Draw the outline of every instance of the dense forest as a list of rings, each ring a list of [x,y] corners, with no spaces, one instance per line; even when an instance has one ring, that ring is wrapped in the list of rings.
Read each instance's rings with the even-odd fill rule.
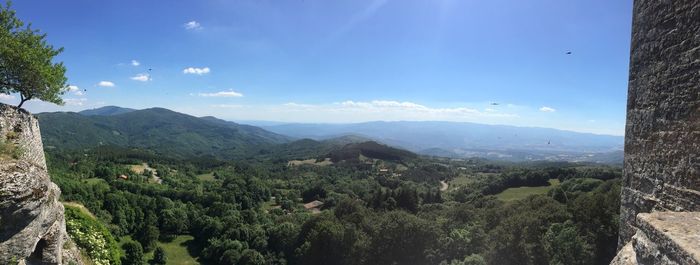
[[[61,187],[63,200],[83,204],[95,217],[99,224],[86,224],[88,219],[68,210],[68,230],[92,260],[102,260],[104,264],[163,264],[167,258],[158,242],[170,242],[184,235],[192,237],[185,244],[188,254],[203,264],[607,264],[616,254],[621,168],[601,165],[558,162],[507,163],[473,159],[451,159],[419,156],[375,143],[362,143],[333,148],[326,146],[327,155],[316,156],[318,152],[309,151],[319,146],[288,148],[292,145],[244,159],[224,161],[209,157],[183,159],[163,157],[148,150],[105,146],[93,149],[70,152],[47,151],[47,158],[52,179]],[[496,195],[514,187],[547,187],[552,181],[558,181],[548,191],[514,200],[502,200]],[[93,233],[105,246],[91,251],[88,241],[80,242],[84,233]],[[134,165],[149,164],[148,169],[134,170]],[[289,150],[299,150],[296,158]]]

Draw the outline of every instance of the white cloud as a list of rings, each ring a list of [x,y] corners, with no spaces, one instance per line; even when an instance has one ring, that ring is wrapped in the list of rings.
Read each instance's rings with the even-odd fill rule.
[[[74,85],[70,85],[67,87],[67,91],[72,93],[77,96],[83,96],[84,94],[84,93],[78,86]]]
[[[139,66],[140,64],[140,62],[136,60],[131,60],[131,65],[134,66]]]
[[[232,90],[228,90],[230,91],[223,91],[211,93],[201,93],[197,94],[198,96],[203,97],[243,97],[243,94],[236,92]]]
[[[555,109],[550,107],[544,106],[539,109],[542,112],[554,112],[557,110]]]
[[[139,74],[137,74],[137,75],[130,78],[132,80],[143,82],[151,81],[149,75],[141,73]]]
[[[105,87],[113,87],[116,85],[113,82],[109,81],[100,81],[98,84],[98,86]]]
[[[192,74],[201,75],[206,74],[210,72],[210,68],[206,67],[201,68],[193,67],[187,67],[189,68],[185,68],[183,71],[184,74]]]
[[[197,30],[202,29],[202,27],[200,23],[196,21],[190,21],[184,24],[185,29],[190,30]]]
[[[0,93],[0,100],[14,100],[15,98],[16,97],[12,95],[4,94]]]
[[[63,99],[66,105],[73,106],[83,106],[84,104],[87,100],[86,98],[66,98],[68,99]]]

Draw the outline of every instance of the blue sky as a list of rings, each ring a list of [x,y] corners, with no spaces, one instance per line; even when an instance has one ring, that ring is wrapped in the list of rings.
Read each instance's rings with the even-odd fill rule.
[[[13,2],[19,17],[46,33],[50,42],[65,49],[58,59],[67,64],[69,84],[78,87],[65,94],[66,106],[37,102],[26,103],[29,111],[73,111],[110,105],[138,108],[163,107],[199,116],[211,115],[230,120],[265,120],[295,122],[355,122],[379,120],[438,120],[548,127],[588,132],[620,135],[624,133],[632,1],[586,0],[489,0],[291,0],[167,1],[22,0]],[[3,95],[2,102],[16,103],[17,99]]]

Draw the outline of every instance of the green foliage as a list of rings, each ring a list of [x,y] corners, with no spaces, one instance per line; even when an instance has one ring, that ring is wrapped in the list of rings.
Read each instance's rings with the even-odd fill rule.
[[[146,248],[163,247],[170,263],[198,261],[205,264],[427,264],[431,265],[468,264],[546,264],[566,263],[572,259],[606,265],[616,250],[617,223],[619,206],[619,180],[594,180],[585,177],[576,164],[559,164],[559,169],[548,163],[546,168],[522,164],[496,165],[481,161],[457,161],[417,158],[401,165],[402,170],[415,172],[409,179],[380,174],[373,168],[363,168],[351,163],[338,163],[326,166],[288,166],[286,159],[261,158],[217,163],[157,156],[147,150],[105,147],[79,152],[46,152],[52,179],[61,187],[63,199],[83,202],[115,235],[131,237]],[[501,185],[522,184],[522,180],[538,180],[543,176],[554,182],[563,171],[570,175],[560,189],[566,200],[561,200],[555,193],[535,195],[508,202],[483,194],[484,187]],[[129,180],[115,179],[116,174],[129,174],[128,165],[148,162],[164,180],[162,184],[149,183],[130,176]],[[439,192],[437,180],[449,180],[457,176],[469,179],[459,191]],[[301,206],[304,199],[321,199],[325,204],[320,214],[312,214]],[[196,176],[210,172],[217,177],[214,181],[202,181]],[[377,161],[396,169],[401,167],[386,161]],[[135,246],[129,252],[139,254]]]
[[[119,247],[111,234],[103,224],[84,213],[80,209],[69,206],[65,207],[66,226],[67,232],[79,247],[84,250],[93,262],[98,265],[106,265],[110,264],[115,265],[120,265],[119,254]]]
[[[18,19],[9,2],[4,7],[0,5],[0,55],[0,93],[8,94],[19,93],[21,98],[20,108],[25,101],[32,99],[37,99],[61,105],[63,101],[60,96],[66,91],[66,79],[65,75],[66,69],[62,63],[52,63],[53,58],[62,52],[63,48],[55,48],[46,42],[46,35],[32,29],[30,25],[25,26],[23,22]]]
[[[485,265],[487,264],[484,258],[481,256],[477,254],[472,254],[474,255],[466,256],[464,259],[460,260],[455,259],[450,262],[449,263],[445,262],[440,263],[440,265]]]
[[[154,251],[153,258],[151,262],[151,264],[156,265],[163,265],[167,264],[167,258],[165,252],[162,247],[156,247]]]
[[[542,240],[544,247],[549,257],[549,264],[554,265],[581,265],[592,264],[593,253],[592,252],[592,248],[579,233],[575,225],[571,221],[567,221],[564,223],[556,223],[551,225]]]
[[[122,258],[122,265],[144,265],[144,255],[142,246],[138,242],[132,241],[128,241],[122,245],[124,251],[124,255]]]

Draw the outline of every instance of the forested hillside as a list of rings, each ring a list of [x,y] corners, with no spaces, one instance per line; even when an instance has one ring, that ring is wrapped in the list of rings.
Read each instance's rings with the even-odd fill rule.
[[[371,142],[343,144],[303,140],[282,145],[286,147],[244,160],[226,161],[213,158],[182,159],[180,154],[170,158],[145,149],[128,149],[105,146],[78,152],[47,150],[49,166],[54,181],[62,188],[62,200],[82,203],[107,227],[122,249],[121,264],[136,264],[151,259],[155,252],[168,256],[170,262],[183,261],[210,264],[605,264],[615,255],[617,237],[619,200],[619,168],[593,164],[553,163],[534,163],[520,164],[474,160],[427,158]],[[499,195],[522,186],[544,188],[527,192],[516,200],[504,200]],[[351,154],[345,160],[332,160],[332,155]]]
[[[222,159],[228,159],[236,157],[248,156],[277,144],[288,142],[287,137],[269,132],[256,127],[206,118],[200,118],[160,108],[131,111],[121,110],[83,113],[83,114],[68,112],[42,113],[37,115],[40,122],[43,142],[47,149],[55,148],[62,150],[79,150],[98,146],[111,145],[125,147],[145,148],[169,157],[189,157],[210,156]]]

